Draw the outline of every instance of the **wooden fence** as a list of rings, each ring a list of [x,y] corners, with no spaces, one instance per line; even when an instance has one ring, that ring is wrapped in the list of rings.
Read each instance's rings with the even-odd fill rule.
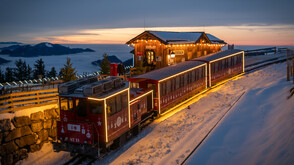
[[[7,94],[0,96],[0,113],[11,112],[18,110],[39,106],[41,106],[51,104],[57,104],[58,102],[58,90],[56,87],[55,89],[35,90],[37,91],[22,92]]]

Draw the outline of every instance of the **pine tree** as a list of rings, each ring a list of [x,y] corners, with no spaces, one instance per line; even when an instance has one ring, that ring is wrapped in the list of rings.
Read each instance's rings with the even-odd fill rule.
[[[39,76],[45,77],[45,73],[46,73],[45,69],[45,65],[43,60],[42,59],[41,57],[39,60],[35,61],[34,67],[33,76],[35,79],[39,78]]]
[[[107,53],[103,54],[103,60],[101,61],[100,68],[100,74],[104,74],[109,75],[110,71],[110,63],[108,59],[108,55],[106,54]]]
[[[25,61],[23,61],[20,59],[15,62],[16,67],[13,72],[14,80],[23,80],[25,79],[25,75],[28,73],[26,73],[27,67]]]
[[[28,64],[26,68],[25,80],[29,80],[33,77],[31,77],[32,69],[29,64]]]
[[[67,58],[67,61],[65,65],[64,64],[64,68],[61,68],[60,76],[62,76],[62,80],[65,82],[66,82],[77,79],[76,74],[77,71],[74,70],[76,69],[72,67],[71,59],[69,58]]]
[[[32,69],[29,65],[26,65],[26,61],[23,61],[20,59],[15,62],[16,68],[11,69],[13,76],[13,81],[16,80],[20,81],[25,80],[31,79],[31,75]]]
[[[56,73],[55,67],[52,67],[50,72],[47,73],[47,77],[51,78],[52,77],[56,77],[57,75],[57,71]]]
[[[1,69],[0,67],[0,83],[1,83],[5,82],[5,78],[4,74]]]
[[[11,82],[15,80],[13,76],[13,69],[8,67],[6,68],[5,77],[5,81],[7,82]]]

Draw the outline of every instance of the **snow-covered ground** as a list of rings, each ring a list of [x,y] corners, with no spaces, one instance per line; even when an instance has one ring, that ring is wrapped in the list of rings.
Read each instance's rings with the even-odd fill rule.
[[[184,159],[201,140],[225,112],[244,91],[247,91],[241,102],[245,103],[237,106],[228,114],[235,113],[235,116],[240,116],[244,121],[258,130],[258,136],[248,128],[249,131],[244,131],[240,140],[239,132],[246,128],[241,128],[247,124],[237,125],[238,119],[234,120],[230,125],[236,125],[232,131],[218,133],[224,137],[225,141],[218,146],[213,143],[209,145],[212,149],[203,154],[200,158],[203,157],[207,161],[198,161],[202,164],[212,161],[212,164],[219,163],[222,156],[216,156],[216,161],[211,160],[212,156],[205,157],[213,149],[217,149],[216,153],[224,154],[229,153],[228,159],[234,157],[235,160],[233,164],[240,161],[247,162],[252,159],[249,164],[259,164],[258,160],[268,159],[268,157],[281,158],[289,158],[293,160],[293,143],[288,140],[294,140],[293,115],[294,100],[286,100],[291,84],[290,82],[286,82],[285,75],[285,63],[274,65],[244,76],[237,80],[229,82],[215,90],[210,92],[200,99],[195,103],[191,105],[191,109],[185,109],[162,121],[157,121],[152,124],[148,134],[144,138],[140,137],[131,147],[127,145],[117,153],[122,153],[116,157],[112,156],[96,163],[108,164],[180,164]],[[226,146],[230,141],[234,142],[233,145],[240,144],[248,145],[252,143],[250,152],[235,150],[231,151],[230,146]],[[284,127],[283,131],[277,127],[271,130],[274,132],[269,132],[268,128],[271,128],[278,124]],[[260,153],[255,155],[254,150],[254,146],[259,146]],[[279,114],[278,117],[274,117],[281,111],[286,111],[286,116]],[[238,107],[243,107],[243,113],[239,113]],[[251,113],[255,110],[258,110],[260,107],[262,112]],[[246,110],[249,117],[253,116],[253,118],[245,118]],[[245,156],[235,157],[237,154],[246,154]],[[265,127],[266,122],[267,130],[263,130],[262,123]],[[269,119],[264,123],[259,121],[264,121],[266,116]],[[275,94],[274,100],[268,99]],[[225,153],[221,151],[222,148],[227,149]],[[280,151],[285,151],[285,157],[284,157]],[[283,137],[280,142],[276,137]],[[255,97],[258,93],[260,97]],[[277,109],[278,105],[282,107]],[[224,121],[229,119],[225,117]]]
[[[193,154],[187,164],[195,165],[196,164],[245,164],[274,164],[287,165],[294,164],[294,97],[288,100],[289,90],[291,86],[289,82],[285,81],[285,76],[281,77],[276,75],[276,70],[272,70],[274,73],[266,73],[276,80],[262,82],[263,86],[258,85],[258,86],[250,89],[246,93],[226,118],[209,137],[199,149],[198,151]]]
[[[153,122],[138,135],[117,151],[94,163],[96,164],[178,164],[182,162],[207,133],[241,95],[244,92],[246,92],[238,103],[231,110],[195,154],[197,164],[225,164],[229,163],[234,164],[242,162],[245,164],[269,164],[278,162],[284,164],[293,163],[294,157],[293,153],[294,127],[294,101],[286,99],[292,86],[291,82],[286,82],[286,67],[284,63],[268,66],[268,67],[243,76],[236,80],[231,80],[224,84],[193,100],[196,103],[189,103],[182,106],[173,112]],[[28,158],[20,163],[24,164],[28,164],[40,154],[38,161],[34,161],[35,164],[60,164],[71,157],[62,153],[53,153],[47,147],[40,152],[32,153],[36,155]],[[46,156],[50,159],[41,156],[47,148]],[[191,164],[194,164],[194,159],[191,159]],[[185,108],[190,104],[191,109]]]

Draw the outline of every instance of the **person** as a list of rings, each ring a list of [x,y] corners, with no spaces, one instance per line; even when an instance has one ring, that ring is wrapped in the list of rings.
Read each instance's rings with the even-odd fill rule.
[[[121,61],[120,64],[118,66],[118,72],[119,76],[126,74],[125,73],[125,67]]]

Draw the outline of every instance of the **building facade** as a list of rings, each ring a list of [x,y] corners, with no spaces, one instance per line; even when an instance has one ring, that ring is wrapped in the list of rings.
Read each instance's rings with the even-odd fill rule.
[[[207,34],[203,32],[176,32],[154,31],[144,31],[144,32],[135,37],[126,43],[134,48],[134,67],[139,68],[144,68],[143,72],[147,72],[154,69],[160,68],[177,63],[189,60],[194,58],[199,57],[212,53],[220,51],[221,47],[225,46],[226,43],[222,40],[210,34]]]

